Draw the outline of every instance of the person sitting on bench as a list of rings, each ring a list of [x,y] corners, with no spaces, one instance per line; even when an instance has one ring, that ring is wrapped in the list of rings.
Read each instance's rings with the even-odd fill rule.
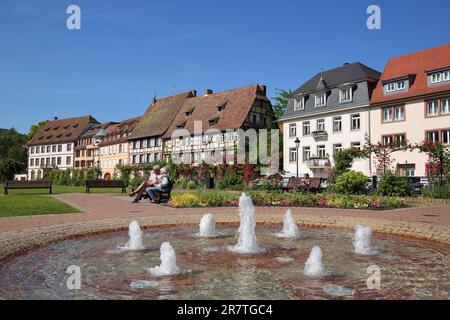
[[[151,187],[159,183],[159,182],[161,175],[161,171],[160,166],[157,165],[156,164],[150,174],[150,176],[148,180],[143,182],[139,187],[132,192],[130,193],[130,197],[132,197],[136,195],[135,199],[131,202],[136,203],[137,203],[141,200],[144,195],[146,188]]]
[[[304,185],[304,186],[309,187],[310,185],[310,178],[309,174],[305,174],[304,177],[303,181],[302,181]]]
[[[166,167],[165,167],[161,169],[161,174],[160,178],[159,183],[158,183],[151,187],[146,188],[146,192],[149,194],[151,203],[155,203],[157,202],[157,198],[156,193],[158,191],[162,192],[166,191],[169,186],[170,182],[168,175],[168,171]]]

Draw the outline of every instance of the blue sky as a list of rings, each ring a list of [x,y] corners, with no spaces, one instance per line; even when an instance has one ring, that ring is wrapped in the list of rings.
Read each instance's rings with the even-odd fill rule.
[[[382,72],[388,58],[450,42],[450,28],[448,24],[449,0],[409,1],[376,1],[353,0],[337,1],[229,0],[225,1],[207,0],[73,0],[69,1],[61,0],[0,0],[0,128],[14,127],[25,134],[31,124],[57,116],[61,118],[90,114],[102,121],[118,121],[143,114],[155,92],[160,97],[191,89],[201,92],[206,88],[220,91],[254,83],[267,84],[270,98],[275,94],[275,88],[294,89],[320,70],[338,66],[345,62],[360,61]],[[366,9],[371,3],[381,6],[382,30],[368,30],[366,26]],[[69,31],[66,27],[66,8],[71,4],[80,5],[82,29]]]

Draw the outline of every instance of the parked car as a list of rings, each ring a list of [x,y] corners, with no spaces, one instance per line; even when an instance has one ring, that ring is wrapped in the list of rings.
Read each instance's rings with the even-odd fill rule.
[[[412,195],[420,195],[424,185],[421,178],[419,177],[408,177],[408,187]]]

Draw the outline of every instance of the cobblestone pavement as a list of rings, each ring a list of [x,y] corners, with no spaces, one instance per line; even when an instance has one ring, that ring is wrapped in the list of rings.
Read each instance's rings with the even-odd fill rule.
[[[112,230],[118,230],[126,228],[132,219],[138,220],[142,226],[147,227],[166,225],[175,225],[198,224],[201,215],[208,213],[214,213],[217,223],[238,223],[237,208],[201,208],[177,209],[143,202],[139,204],[130,204],[130,198],[103,194],[61,194],[54,197],[83,210],[83,213],[54,215],[29,216],[6,218],[0,218],[0,259],[24,250],[67,238]],[[375,232],[391,234],[414,238],[432,240],[450,244],[450,205],[441,204],[385,211],[329,209],[325,208],[291,208],[298,223],[303,227],[327,227],[353,229],[358,223],[372,227]],[[257,223],[281,224],[283,214],[287,208],[257,207]]]

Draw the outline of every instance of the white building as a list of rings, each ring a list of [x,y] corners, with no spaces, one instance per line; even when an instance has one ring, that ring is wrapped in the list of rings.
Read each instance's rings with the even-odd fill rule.
[[[371,95],[380,76],[379,72],[360,63],[352,63],[333,69],[328,70],[317,74],[292,93],[285,112],[280,121],[282,125],[284,150],[283,159],[284,170],[293,175],[297,175],[297,157],[298,159],[298,176],[308,174],[312,177],[328,177],[332,166],[334,165],[333,156],[338,151],[349,148],[362,148],[366,138],[370,136],[370,127],[369,106]],[[357,159],[351,168],[369,175],[371,164],[369,160]],[[298,150],[295,142],[297,138],[300,142]]]

